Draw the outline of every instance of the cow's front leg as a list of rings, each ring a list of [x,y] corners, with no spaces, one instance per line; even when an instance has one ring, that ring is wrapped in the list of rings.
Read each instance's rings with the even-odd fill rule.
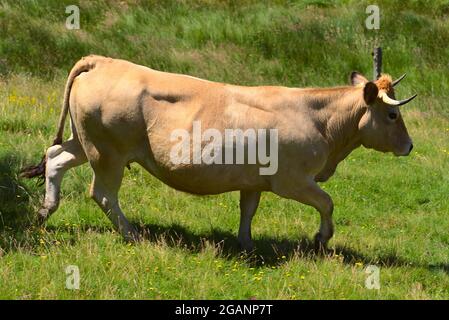
[[[240,191],[240,214],[241,212],[238,240],[243,250],[249,252],[253,250],[254,248],[251,235],[251,225],[252,219],[258,207],[260,199],[261,192],[247,191]]]
[[[314,182],[303,189],[300,196],[298,200],[303,203],[313,206],[317,210],[319,211],[321,219],[319,231],[314,238],[314,244],[316,250],[322,250],[326,249],[328,242],[333,235],[334,231],[333,223],[332,219],[333,207],[333,202],[331,197],[324,191]]]
[[[329,239],[333,236],[334,230],[332,218],[333,208],[333,202],[331,197],[324,191],[318,185],[312,177],[301,187],[296,186],[288,190],[279,190],[278,194],[281,196],[293,199],[305,204],[312,206],[320,213],[321,219],[319,232],[314,236],[315,246],[316,250],[324,250],[327,246]]]

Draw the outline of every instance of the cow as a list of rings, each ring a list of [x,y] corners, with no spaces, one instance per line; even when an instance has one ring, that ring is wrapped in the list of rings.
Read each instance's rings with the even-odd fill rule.
[[[45,199],[38,213],[39,221],[44,222],[58,207],[60,200],[60,187],[65,172],[88,161],[94,173],[90,191],[91,196],[127,241],[140,240],[139,234],[126,218],[119,205],[118,194],[125,168],[131,163],[137,163],[162,182],[180,191],[198,195],[209,195],[240,190],[240,222],[238,240],[243,250],[252,251],[251,223],[258,206],[262,192],[271,192],[313,207],[319,212],[321,220],[319,229],[314,238],[316,248],[325,248],[334,231],[332,219],[333,200],[317,183],[327,181],[334,173],[338,164],[359,146],[392,153],[397,156],[408,156],[413,146],[398,107],[411,101],[416,95],[404,100],[396,100],[394,88],[403,77],[393,81],[389,74],[371,82],[358,72],[350,74],[351,85],[327,88],[293,88],[277,86],[241,86],[209,81],[186,75],[162,72],[123,60],[94,55],[80,59],[69,73],[56,138],[38,165],[25,168],[21,175],[28,178],[40,177],[45,179]],[[214,128],[215,132],[223,133],[227,129],[277,129],[276,143],[278,155],[277,172],[267,175],[260,174],[262,163],[225,164],[221,163],[173,163],[170,156],[174,144],[171,135],[179,128],[191,134],[194,122],[201,122],[202,128]],[[71,136],[67,141],[62,141],[66,115],[70,114]]]

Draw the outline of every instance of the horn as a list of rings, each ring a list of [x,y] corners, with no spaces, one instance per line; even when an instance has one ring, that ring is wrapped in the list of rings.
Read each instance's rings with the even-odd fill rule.
[[[392,86],[394,87],[402,80],[406,77],[406,73],[403,74],[403,75],[394,81],[392,82]]]
[[[383,92],[380,96],[383,102],[389,105],[396,106],[400,106],[405,104],[409,102],[414,99],[417,95],[417,94],[414,95],[406,99],[402,100],[396,100],[389,97],[386,92]]]

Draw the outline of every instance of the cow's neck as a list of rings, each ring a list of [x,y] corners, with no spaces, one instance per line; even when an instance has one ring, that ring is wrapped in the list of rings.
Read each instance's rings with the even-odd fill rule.
[[[361,95],[354,94],[355,87],[348,88],[343,88],[341,91],[337,90],[323,90],[323,93],[318,95],[318,101],[314,99],[314,113],[316,116],[317,126],[325,139],[329,147],[329,153],[327,162],[324,168],[316,177],[316,181],[325,181],[334,174],[337,165],[349,155],[353,150],[361,145],[361,140],[358,125],[362,116],[367,111],[362,106],[360,99]],[[318,109],[315,107],[319,105]]]

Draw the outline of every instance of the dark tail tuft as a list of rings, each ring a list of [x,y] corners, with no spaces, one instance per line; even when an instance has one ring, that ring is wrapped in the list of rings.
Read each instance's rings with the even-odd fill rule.
[[[34,166],[30,166],[23,168],[20,172],[20,177],[31,179],[32,178],[37,178],[41,179],[41,184],[43,183],[45,179],[46,163],[46,156],[44,155],[40,163]]]
[[[53,142],[52,146],[57,145],[61,145],[62,143],[62,137],[56,137]]]

